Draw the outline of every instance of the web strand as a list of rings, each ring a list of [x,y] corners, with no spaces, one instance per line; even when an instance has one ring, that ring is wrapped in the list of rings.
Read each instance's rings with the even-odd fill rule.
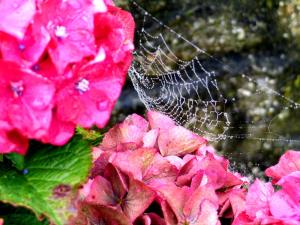
[[[235,74],[233,68],[208,53],[160,21],[133,1],[132,3],[142,20],[141,25],[137,33],[138,45],[135,54],[135,59],[130,69],[129,74],[135,88],[141,100],[149,110],[157,110],[173,118],[178,124],[182,125],[207,138],[211,141],[217,141],[231,139],[245,139],[261,141],[282,142],[300,144],[300,140],[291,138],[282,131],[274,131],[273,124],[282,117],[283,113],[299,113],[300,104],[277,91],[273,81],[262,77],[256,77],[244,74]],[[193,50],[194,56],[189,60],[182,59],[173,51],[169,43],[173,40]],[[260,99],[260,108],[256,110],[251,104],[252,99]],[[234,93],[228,93],[228,87],[229,83],[241,83],[234,88]],[[266,112],[267,116],[259,119],[260,110]],[[245,110],[241,113],[240,107],[244,105],[250,101],[250,106],[244,106]],[[149,28],[148,24],[155,24],[155,30]],[[235,119],[244,113],[244,118]]]

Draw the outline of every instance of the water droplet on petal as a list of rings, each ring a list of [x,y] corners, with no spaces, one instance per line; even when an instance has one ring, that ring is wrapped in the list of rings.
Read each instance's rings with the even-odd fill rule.
[[[24,51],[26,47],[24,44],[20,44],[19,43],[18,48],[20,51]]]
[[[107,100],[105,100],[98,103],[98,108],[100,111],[104,111],[107,110],[107,109],[109,105],[109,101]]]
[[[32,103],[32,106],[36,108],[43,108],[45,105],[43,99],[36,98]]]
[[[36,72],[40,70],[40,66],[37,64],[36,64],[32,66],[32,70]]]

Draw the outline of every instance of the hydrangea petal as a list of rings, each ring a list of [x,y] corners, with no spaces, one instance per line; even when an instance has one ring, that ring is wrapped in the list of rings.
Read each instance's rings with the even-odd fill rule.
[[[0,35],[1,42],[0,46],[2,54],[3,59],[16,62],[21,65],[24,65],[30,67],[36,63],[40,58],[44,52],[50,40],[50,36],[45,27],[41,25],[38,15],[33,19],[33,23],[29,25],[25,33],[24,37],[20,40],[12,36],[8,35]]]
[[[36,10],[35,1],[33,0],[2,0],[0,6],[1,17],[0,24],[0,31],[10,34],[14,36],[19,39],[22,39],[24,35],[26,29],[32,19],[34,15]]]
[[[271,183],[264,183],[256,178],[256,181],[250,186],[246,199],[246,211],[250,218],[254,219],[257,218],[263,218],[265,217],[270,216],[270,212],[269,205],[268,203],[270,199],[274,192],[274,189]]]
[[[161,113],[154,111],[148,111],[147,114],[147,118],[149,122],[151,129],[168,129],[172,127],[176,126],[175,122],[169,117]]]
[[[50,125],[52,115],[53,99],[55,88],[51,82],[44,78],[28,70],[24,70],[14,63],[0,61],[0,77],[1,79],[0,86],[3,92],[0,97],[3,100],[7,102],[7,109],[11,124],[29,138],[40,138],[46,133]]]
[[[126,118],[124,122],[111,128],[105,135],[103,141],[101,145],[102,147],[107,149],[116,148],[119,144],[124,143],[136,143],[137,147],[141,145],[143,140],[143,137],[146,133],[148,129],[148,123],[146,120],[139,116],[135,114],[132,115]]]
[[[2,130],[0,128],[0,154],[14,153],[13,152],[23,155],[25,155],[27,151],[29,144],[29,143],[28,139],[23,136],[18,132],[15,130],[8,131]]]
[[[158,215],[154,213],[148,213],[144,215],[137,219],[136,222],[137,224],[146,225],[166,225],[166,223],[163,218],[162,218]]]
[[[112,164],[127,174],[134,177],[135,179],[142,180],[144,174],[147,169],[153,162],[155,155],[157,151],[156,149],[146,148],[141,148],[134,151],[119,152],[115,154],[113,158],[110,160]],[[132,163],[127,163],[130,162]]]
[[[86,201],[93,204],[102,205],[115,205],[116,203],[114,196],[114,195],[111,184],[108,180],[103,177],[99,176],[98,176],[93,179],[92,183],[90,186],[90,190],[88,195],[85,199],[85,201]]]
[[[275,183],[281,178],[284,176],[285,176],[292,172],[296,171],[300,171],[300,152],[298,151],[294,151],[290,150],[280,157],[279,163],[274,166],[270,167],[265,171],[266,175],[272,178],[272,182]]]
[[[140,181],[130,178],[129,181],[129,188],[125,203],[123,207],[124,207],[124,213],[129,217],[132,222],[144,212],[153,201],[156,195],[154,191],[150,189],[150,188]]]
[[[74,134],[75,130],[75,124],[68,122],[60,121],[57,117],[55,113],[54,113],[52,117],[51,123],[49,128],[47,134],[42,137],[41,140],[45,143],[49,143],[53,145],[60,146],[64,145],[71,139]]]
[[[73,1],[50,0],[42,2],[40,6],[42,14],[41,20],[51,36],[52,40],[48,50],[51,57],[59,73],[62,73],[68,64],[81,61],[84,57],[96,55],[95,42],[93,34],[94,29],[93,18],[93,14],[94,10],[91,2],[83,0]]]
[[[158,139],[158,144],[161,154],[164,156],[174,155],[179,156],[190,153],[194,152],[202,145],[206,145],[207,141],[206,139],[195,134],[183,127],[177,126],[176,126],[169,129],[160,130],[160,133]]]
[[[85,66],[79,70],[77,75],[72,79],[65,83],[58,92],[56,96],[58,117],[62,120],[72,122],[88,128],[95,124],[99,127],[104,127],[108,121],[112,110],[121,92],[122,87],[125,80],[125,73],[121,72],[111,64],[107,63],[99,63]]]

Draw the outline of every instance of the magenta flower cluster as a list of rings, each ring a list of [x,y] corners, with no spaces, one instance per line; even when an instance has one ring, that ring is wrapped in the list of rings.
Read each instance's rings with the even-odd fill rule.
[[[101,128],[105,126],[110,117],[111,112],[121,91],[129,67],[132,59],[134,24],[131,14],[114,6],[112,0],[2,0],[0,4],[1,19],[0,26],[0,154],[14,152],[22,154],[26,153],[29,139],[33,139],[54,145],[63,145],[71,138],[77,125],[87,128],[96,125]]]
[[[176,124],[168,117],[153,111],[147,113],[148,121],[135,114],[130,116],[122,123],[115,126],[106,133],[103,141],[99,147],[94,149],[94,166],[89,180],[81,190],[77,203],[78,211],[78,216],[72,220],[71,224],[102,224],[113,225],[117,224],[128,225],[219,225],[226,221],[236,225],[256,225],[260,224],[293,225],[300,224],[300,152],[289,151],[281,157],[278,165],[267,169],[266,174],[273,179],[273,183],[279,186],[281,190],[275,191],[272,184],[257,180],[251,185],[246,177],[234,172],[229,169],[229,161],[218,155],[212,147],[208,145],[207,140]]]

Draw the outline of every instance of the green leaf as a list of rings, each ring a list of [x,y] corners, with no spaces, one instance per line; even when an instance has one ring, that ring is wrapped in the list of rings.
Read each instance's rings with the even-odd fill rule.
[[[9,159],[18,170],[23,170],[24,168],[24,156],[21,155],[16,153],[10,153],[12,154],[8,154],[4,156]]]
[[[89,145],[84,141],[76,138],[67,145],[60,148],[55,148],[48,145],[29,153],[25,158],[24,167],[24,171],[17,171],[9,167],[4,164],[0,165],[0,201],[18,206],[23,206],[29,208],[39,217],[45,215],[52,222],[58,225],[65,224],[68,219],[74,212],[72,209],[72,201],[79,185],[86,181],[91,165],[91,150]]]

